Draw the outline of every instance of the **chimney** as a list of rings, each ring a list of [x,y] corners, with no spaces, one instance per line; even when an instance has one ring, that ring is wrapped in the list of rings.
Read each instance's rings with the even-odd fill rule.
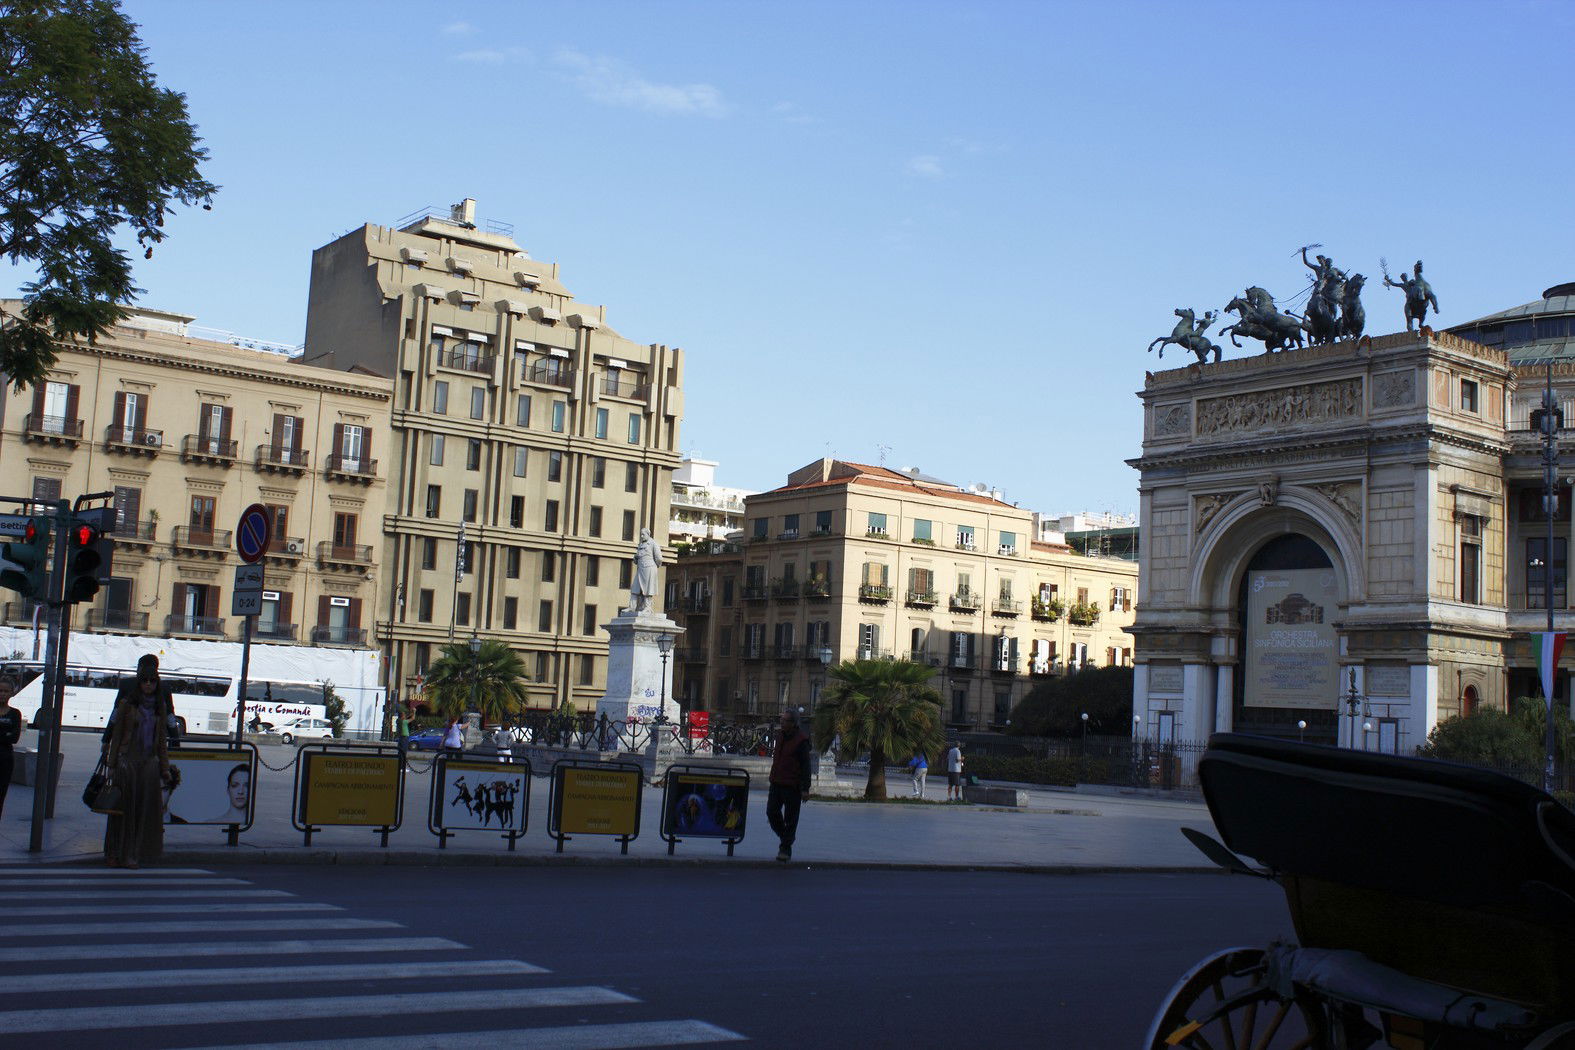
[[[476,201],[472,198],[467,198],[451,207],[451,221],[466,228],[475,228]]]

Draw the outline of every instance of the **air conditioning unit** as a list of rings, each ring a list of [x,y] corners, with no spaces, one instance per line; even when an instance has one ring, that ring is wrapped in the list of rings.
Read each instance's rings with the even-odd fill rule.
[[[162,444],[162,435],[157,433],[144,433],[144,444],[150,447],[160,447]]]
[[[286,543],[286,549],[288,553],[295,554],[300,554],[304,552],[304,542],[297,540],[291,540]]]

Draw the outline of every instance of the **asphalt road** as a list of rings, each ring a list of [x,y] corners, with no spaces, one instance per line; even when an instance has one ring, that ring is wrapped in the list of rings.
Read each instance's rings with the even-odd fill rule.
[[[1223,876],[1047,876],[945,872],[632,867],[442,868],[270,866],[178,872],[0,868],[10,934],[0,937],[0,1032],[36,1031],[35,1044],[66,1047],[184,1047],[364,1040],[367,1047],[463,1046],[463,1032],[488,1032],[480,1046],[659,1046],[742,1037],[765,1047],[1061,1047],[1083,1050],[1135,1047],[1157,1004],[1182,971],[1211,949],[1238,944],[1261,945],[1290,927],[1278,889],[1256,880]],[[35,882],[52,871],[72,875],[59,886]],[[190,974],[208,968],[208,984]]]

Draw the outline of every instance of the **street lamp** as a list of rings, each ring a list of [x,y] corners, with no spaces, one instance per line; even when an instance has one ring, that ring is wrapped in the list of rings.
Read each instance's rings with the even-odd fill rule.
[[[1348,707],[1348,712],[1351,718],[1351,748],[1357,748],[1356,735],[1358,718],[1371,719],[1372,713],[1366,696],[1357,692],[1355,681],[1355,668],[1350,668],[1349,673],[1349,688],[1343,699]],[[1366,739],[1364,735],[1362,749],[1365,750]]]
[[[1298,720],[1297,725],[1299,733],[1299,742],[1305,742],[1305,731],[1307,727],[1307,722],[1304,720]]]
[[[1086,740],[1089,721],[1089,714],[1083,711],[1080,716],[1082,729],[1081,750],[1086,754]]]
[[[659,707],[655,721],[657,725],[666,724],[665,705],[668,659],[674,647],[674,640],[672,636],[664,634],[658,637],[657,645],[662,664]]]
[[[812,711],[818,702],[820,689],[823,688],[826,670],[834,657],[832,649],[828,646],[823,645],[814,651],[814,654],[819,661],[822,668],[822,674],[816,681],[811,697],[811,709]]]
[[[479,654],[482,646],[482,642],[479,636],[473,634],[468,643],[469,649],[472,656],[472,674],[471,709],[477,710],[477,702],[479,691]]]

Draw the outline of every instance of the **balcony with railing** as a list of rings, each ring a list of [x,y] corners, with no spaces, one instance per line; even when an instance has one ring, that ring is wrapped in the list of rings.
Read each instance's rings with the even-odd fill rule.
[[[135,456],[145,455],[151,457],[157,456],[164,444],[163,431],[132,426],[111,424],[104,431],[104,443],[107,451],[129,454]]]
[[[203,557],[216,557],[223,559],[231,549],[232,535],[231,530],[220,530],[187,525],[175,527],[172,531],[171,544],[178,553],[188,553]]]
[[[856,659],[861,661],[882,660],[891,660],[893,657],[893,651],[888,649],[868,648],[862,647],[856,650]]]
[[[564,388],[572,388],[575,376],[575,369],[560,363],[560,359],[550,358],[531,362],[523,377],[530,383]]]
[[[1044,622],[1056,622],[1064,612],[1064,606],[1058,599],[1052,598],[1047,601],[1042,601],[1035,597],[1031,603],[1031,615],[1034,620]]]
[[[1003,657],[998,655],[991,664],[991,672],[998,674],[1017,674],[1020,661],[1016,655]]]
[[[305,539],[301,537],[271,536],[264,557],[286,563],[295,563],[306,554],[307,547]]]
[[[337,452],[327,456],[324,462],[324,474],[327,479],[370,485],[376,476],[378,461],[362,455],[348,455]]]
[[[949,607],[954,611],[977,612],[981,605],[981,599],[977,594],[965,591],[951,594],[949,598]]]
[[[1051,676],[1060,674],[1060,658],[1052,658],[1041,662],[1030,664],[1030,674],[1036,676]]]
[[[905,602],[908,606],[919,607],[932,607],[937,604],[937,593],[932,590],[909,590],[906,594]]]
[[[23,418],[23,440],[49,444],[74,446],[81,442],[84,430],[83,419],[71,417],[29,413]]]
[[[911,662],[937,667],[942,663],[942,658],[937,654],[932,653],[925,649],[910,650],[908,657]]]
[[[372,549],[371,545],[351,544],[339,544],[332,541],[321,541],[317,546],[316,558],[319,564],[326,569],[344,571],[366,571],[372,567]]]
[[[798,658],[801,654],[798,646],[791,644],[777,644],[772,647],[772,655],[775,660],[793,660]]]
[[[746,645],[741,648],[740,654],[742,659],[748,661],[756,661],[764,659],[765,649],[763,645]]]
[[[745,508],[743,500],[737,497],[716,497],[703,490],[692,489],[684,485],[674,485],[670,502],[674,509],[686,508],[742,513]]]
[[[225,634],[225,622],[223,618],[177,614],[166,616],[165,633],[171,635],[185,635],[210,638],[223,638]]]
[[[157,524],[155,520],[132,521],[117,522],[110,532],[118,547],[135,547],[141,549],[149,548],[156,542]]]
[[[683,597],[681,603],[682,611],[689,614],[702,615],[710,613],[712,596],[708,593],[705,594],[691,594]]]
[[[304,475],[309,466],[309,453],[303,449],[284,447],[276,447],[270,444],[256,446],[255,462],[256,470],[298,476]]]
[[[84,627],[89,631],[118,632],[144,634],[148,631],[149,617],[148,612],[123,609],[95,607],[88,610]]]
[[[970,538],[959,538],[955,545],[957,550],[969,552],[975,552],[977,548],[974,540]]]
[[[972,671],[975,666],[975,657],[970,654],[962,654],[953,652],[948,661],[948,668],[954,671]]]
[[[795,580],[774,580],[771,585],[772,597],[776,600],[782,602],[797,601],[801,593],[801,584]]]
[[[881,603],[889,602],[892,597],[892,588],[888,586],[864,584],[859,587],[859,599],[866,602]]]
[[[443,367],[475,373],[491,375],[497,355],[473,349],[451,349],[443,352],[439,359],[439,364]]]
[[[312,628],[310,639],[312,645],[349,646],[363,647],[366,643],[367,633],[364,628],[338,625],[317,625]]]
[[[691,647],[676,648],[673,653],[676,660],[691,664],[700,664],[708,662],[708,654],[706,648],[702,646],[689,646]]]
[[[42,603],[31,601],[13,601],[4,603],[3,621],[8,625],[26,625],[31,624],[35,609],[43,608]]]
[[[253,639],[259,641],[282,642],[288,642],[292,643],[296,641],[298,628],[296,624],[275,622],[265,623],[259,617],[253,628]]]
[[[809,579],[803,586],[803,595],[806,599],[821,600],[829,598],[831,594],[831,584],[829,580],[823,577]]]
[[[238,454],[238,442],[232,439],[228,440],[200,433],[187,435],[182,439],[181,452],[182,462],[195,462],[224,467],[233,466]]]
[[[1022,609],[1022,601],[1003,597],[993,600],[991,607],[991,613],[995,616],[1011,617],[1020,616]]]
[[[649,387],[643,376],[637,375],[630,376],[603,374],[598,389],[601,394],[617,397],[642,400],[648,397]]]
[[[771,596],[769,587],[761,583],[746,583],[741,587],[743,601],[765,601]]]

